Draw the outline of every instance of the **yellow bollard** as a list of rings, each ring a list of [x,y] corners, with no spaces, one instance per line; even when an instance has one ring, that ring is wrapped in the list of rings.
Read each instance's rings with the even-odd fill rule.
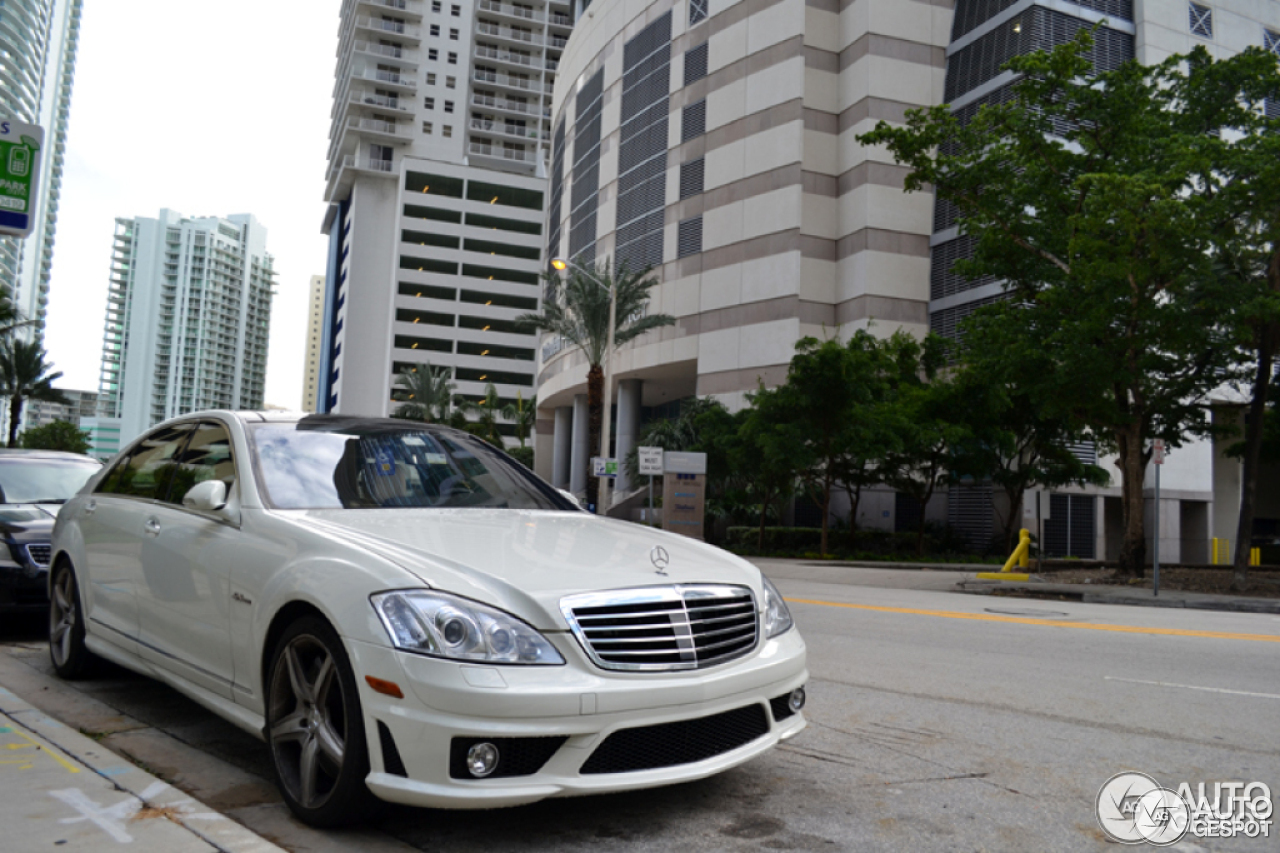
[[[1258,566],[1261,564],[1260,559],[1260,548],[1252,548],[1250,552],[1250,566]]]
[[[1031,535],[1028,529],[1021,529],[1019,543],[999,573],[986,572],[982,573],[977,573],[976,577],[980,579],[1012,581],[1025,581],[1029,579],[1029,575],[1025,573],[1015,573],[1011,571],[1015,565],[1026,569],[1029,565],[1029,553],[1031,541]]]

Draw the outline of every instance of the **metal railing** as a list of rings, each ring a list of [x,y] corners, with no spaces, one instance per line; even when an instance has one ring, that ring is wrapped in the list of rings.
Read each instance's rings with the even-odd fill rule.
[[[351,99],[353,103],[406,112],[410,111],[408,105],[402,105],[399,99],[389,97],[370,93],[353,93]]]
[[[355,51],[370,53],[381,56],[394,59],[402,59],[404,52],[402,48],[392,45],[385,45],[375,44],[365,41],[356,41],[354,45]]]
[[[496,158],[518,161],[531,161],[533,157],[532,153],[521,150],[509,149],[477,143],[470,143],[469,148],[470,153]]]
[[[387,122],[375,119],[371,119],[349,118],[348,127],[359,130],[373,131],[397,136],[401,135],[400,131],[403,126],[393,122]]]
[[[518,112],[530,115],[536,115],[537,111],[531,105],[509,100],[500,99],[485,95],[473,94],[471,101],[473,105]]]
[[[357,17],[355,25],[359,28],[376,30],[412,38],[421,38],[421,28],[401,23],[366,17]]]
[[[340,169],[353,168],[390,174],[394,171],[394,161],[390,160],[373,159],[365,157],[358,157],[354,155],[345,155],[341,161]]]
[[[527,66],[532,66],[533,62],[532,57],[500,50],[484,45],[478,45],[476,48],[476,56],[486,58]]]
[[[478,22],[476,31],[481,34],[525,42],[532,44],[542,44],[541,38],[533,33],[516,30],[485,22]]]
[[[531,9],[522,8],[507,4],[500,3],[493,0],[480,0],[478,6],[480,10],[504,14],[516,17],[520,17],[532,20],[535,18],[535,12]]]

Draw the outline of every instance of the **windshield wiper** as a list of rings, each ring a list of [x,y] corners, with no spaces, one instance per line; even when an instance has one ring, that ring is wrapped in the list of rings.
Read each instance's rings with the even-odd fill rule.
[[[43,499],[30,501],[27,503],[36,504],[65,504],[67,501],[66,497],[61,499]]]

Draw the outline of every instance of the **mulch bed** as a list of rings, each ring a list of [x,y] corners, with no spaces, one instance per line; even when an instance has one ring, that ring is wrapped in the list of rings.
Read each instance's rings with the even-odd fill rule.
[[[1160,584],[1162,590],[1171,590],[1265,598],[1280,598],[1280,570],[1250,568],[1245,592],[1236,592],[1231,589],[1233,571],[1229,568],[1174,568],[1161,567]],[[1067,569],[1043,572],[1038,576],[1049,583],[1123,585],[1146,588],[1152,588],[1151,568],[1147,567],[1145,578],[1139,581],[1128,581],[1116,578],[1114,569],[1100,568]]]

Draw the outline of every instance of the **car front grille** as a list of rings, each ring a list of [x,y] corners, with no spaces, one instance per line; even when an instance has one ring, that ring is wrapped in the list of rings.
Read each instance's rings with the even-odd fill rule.
[[[754,595],[748,587],[715,585],[679,585],[572,595],[561,600],[561,609],[579,641],[595,663],[604,669],[632,671],[664,671],[702,669],[745,655],[758,644],[758,620]]]
[[[753,704],[726,712],[698,719],[620,730],[608,736],[582,766],[580,773],[584,775],[630,772],[689,764],[708,759],[740,747],[766,734],[771,726],[762,704]]]
[[[47,567],[50,562],[52,548],[50,544],[29,544],[25,546],[28,556],[33,563],[39,566]]]

